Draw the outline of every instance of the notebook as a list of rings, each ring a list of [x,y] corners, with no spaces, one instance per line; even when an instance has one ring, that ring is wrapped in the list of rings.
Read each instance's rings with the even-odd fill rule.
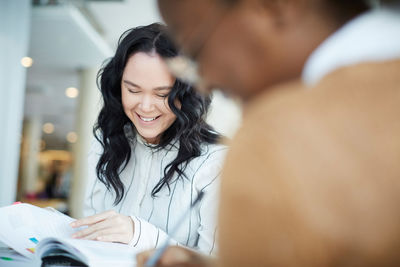
[[[71,234],[81,229],[73,229],[69,225],[74,219],[51,208],[41,208],[28,204],[18,204],[0,208],[0,241],[15,251],[0,250],[0,265],[6,261],[12,261],[15,259],[21,261],[24,259],[31,262],[37,262],[39,267],[42,263],[54,261],[64,261],[69,260],[74,263],[83,266],[127,266],[131,267],[136,265],[135,256],[137,252],[133,247],[123,244],[77,239],[70,238]]]

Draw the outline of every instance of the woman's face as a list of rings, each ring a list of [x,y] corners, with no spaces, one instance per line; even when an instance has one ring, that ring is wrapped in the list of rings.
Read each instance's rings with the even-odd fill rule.
[[[149,53],[139,52],[132,55],[129,59],[124,70],[121,83],[121,91],[122,103],[125,113],[136,127],[137,131],[148,143],[157,144],[162,133],[170,127],[176,119],[176,117],[169,107],[168,102],[168,95],[175,81],[161,57],[155,53]]]

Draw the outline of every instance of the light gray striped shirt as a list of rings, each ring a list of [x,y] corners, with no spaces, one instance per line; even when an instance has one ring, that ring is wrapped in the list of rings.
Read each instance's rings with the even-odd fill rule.
[[[108,191],[103,183],[99,181],[96,175],[96,165],[102,152],[102,147],[97,141],[93,141],[91,150],[89,154],[89,180],[86,192],[84,207],[84,212],[86,216],[112,209],[118,212],[132,217],[135,224],[135,231],[134,236],[130,244],[139,250],[155,248],[167,238],[169,232],[201,191],[206,192],[200,204],[195,207],[180,228],[171,238],[173,243],[188,246],[204,253],[215,254],[216,227],[219,187],[219,178],[224,158],[228,147],[221,145],[202,145],[202,155],[190,161],[185,170],[186,178],[173,179],[170,185],[170,192],[165,185],[154,199],[151,195],[151,191],[164,175],[164,168],[177,156],[178,148],[172,145],[165,149],[156,150],[146,145],[144,140],[140,136],[130,139],[132,152],[130,160],[120,176],[125,188],[125,194],[121,202],[115,206],[113,204],[115,197],[114,191]]]

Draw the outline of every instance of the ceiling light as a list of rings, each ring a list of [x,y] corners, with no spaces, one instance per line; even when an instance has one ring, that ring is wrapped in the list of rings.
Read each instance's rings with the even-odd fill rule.
[[[66,138],[69,143],[76,143],[76,142],[78,138],[77,134],[74,132],[70,132],[68,133]]]
[[[70,98],[76,98],[78,96],[79,92],[79,90],[78,89],[73,87],[70,87],[65,90],[65,95]]]
[[[33,63],[33,59],[29,57],[23,57],[21,60],[21,62],[22,66],[27,68],[31,67]]]
[[[45,123],[43,126],[43,132],[47,133],[45,134],[50,134],[54,132],[54,125],[51,123]]]

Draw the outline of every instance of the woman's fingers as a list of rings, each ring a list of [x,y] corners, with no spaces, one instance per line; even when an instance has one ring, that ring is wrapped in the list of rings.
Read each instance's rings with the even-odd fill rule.
[[[93,224],[90,226],[82,230],[75,233],[70,237],[75,238],[80,238],[89,239],[91,238],[87,238],[97,232],[103,231],[109,228],[114,229],[112,222],[113,221],[105,220],[103,221]]]
[[[77,220],[71,223],[71,227],[75,228],[83,226],[91,225],[103,220],[116,215],[119,214],[112,210],[110,210],[105,212],[104,212],[90,216]]]
[[[123,237],[123,234],[116,232],[115,228],[114,228],[110,227],[112,228],[106,228],[92,233],[82,238],[84,239],[91,240],[95,240],[107,242],[120,242],[121,237]]]
[[[128,216],[122,215],[115,212],[106,212],[104,213],[88,217],[80,220],[81,225],[90,225],[87,228],[77,232],[72,235],[72,238],[79,238],[91,240],[96,240],[108,242],[112,242],[129,243],[133,237],[134,229],[134,224],[132,219]]]
[[[108,228],[93,233],[85,237],[84,238],[84,239],[89,240],[93,240],[107,242],[114,242],[125,243],[125,244],[129,243],[129,241],[126,236],[125,234],[122,234],[114,231],[116,230],[112,228]]]

